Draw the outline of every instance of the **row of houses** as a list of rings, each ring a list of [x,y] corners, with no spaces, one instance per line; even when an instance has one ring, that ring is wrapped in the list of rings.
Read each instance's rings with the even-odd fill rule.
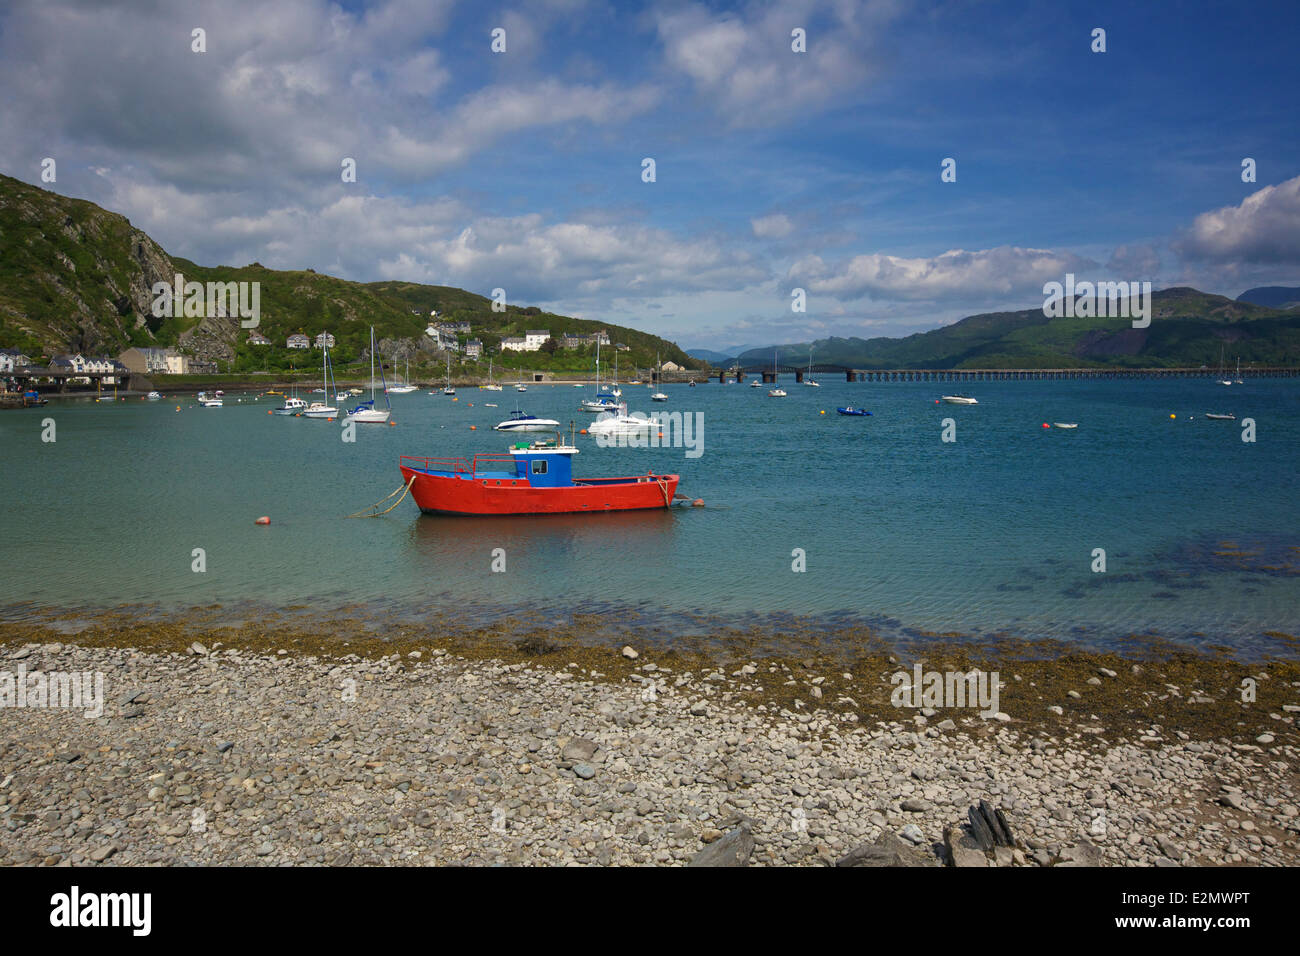
[[[331,348],[335,346],[336,339],[334,335],[328,332],[322,332],[313,339],[305,334],[301,333],[295,333],[288,336],[286,342],[286,347],[290,349],[299,350]],[[272,340],[261,333],[254,330],[249,333],[248,339],[249,345],[262,346],[269,346],[273,344]]]
[[[131,374],[215,374],[218,370],[216,363],[201,360],[182,354],[173,348],[146,348],[136,347],[125,350],[116,358],[105,356],[88,356],[82,353],[59,353],[51,358],[48,368],[58,372],[71,373],[68,382],[85,384],[91,381],[90,376],[103,376],[103,384],[125,384]],[[13,348],[0,349],[0,374],[37,370],[33,358]]]

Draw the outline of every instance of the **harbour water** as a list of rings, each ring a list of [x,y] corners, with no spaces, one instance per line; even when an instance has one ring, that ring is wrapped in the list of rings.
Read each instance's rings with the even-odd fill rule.
[[[649,403],[650,388],[623,386],[631,410],[701,412],[704,454],[690,459],[682,448],[602,448],[581,435],[574,474],[592,476],[668,471],[682,474],[681,492],[706,506],[621,514],[495,518],[421,516],[409,499],[382,519],[343,520],[399,486],[398,455],[457,456],[504,449],[513,438],[490,430],[520,399],[527,412],[584,426],[593,419],[577,405],[592,389],[533,385],[526,394],[461,389],[456,400],[426,390],[392,398],[396,427],[357,426],[355,443],[344,443],[339,423],[270,416],[276,400],[228,390],[225,408],[200,409],[191,396],[106,403],[72,400],[0,415],[6,501],[0,600],[10,617],[37,610],[146,605],[172,610],[202,606],[330,609],[370,603],[417,617],[427,612],[602,614],[663,624],[664,641],[689,621],[753,622],[793,615],[827,623],[866,622],[884,634],[1007,635],[1108,647],[1136,633],[1193,645],[1292,656],[1300,609],[1300,393],[1291,379],[1251,381],[1227,388],[1204,380],[996,382],[967,386],[978,406],[936,404],[944,385],[825,382],[819,390],[784,381],[787,399],[743,386],[667,386],[667,405]],[[870,418],[842,417],[834,409],[850,403],[871,409]],[[1245,418],[1255,420],[1256,442],[1242,442]],[[1207,421],[1206,412],[1233,412],[1238,421]],[[942,442],[943,420],[951,418],[956,441]],[[493,572],[494,549],[504,549],[505,571]],[[55,441],[42,441],[45,419],[55,422]],[[1079,423],[1076,431],[1041,427],[1056,421]]]

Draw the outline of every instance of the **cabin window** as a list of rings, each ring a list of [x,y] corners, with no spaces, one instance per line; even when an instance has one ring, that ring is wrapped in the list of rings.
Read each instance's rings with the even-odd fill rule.
[[[548,462],[543,459],[539,460],[534,460],[532,463],[532,474],[546,474]]]

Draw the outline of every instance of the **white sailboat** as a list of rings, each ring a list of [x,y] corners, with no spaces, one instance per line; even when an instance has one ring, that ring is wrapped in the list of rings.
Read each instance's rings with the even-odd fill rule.
[[[406,358],[404,381],[403,384],[396,384],[389,386],[385,389],[386,393],[391,394],[408,394],[417,391],[418,387],[410,383],[409,370],[409,354]],[[373,370],[372,372],[372,385],[373,383]],[[373,327],[372,329],[372,338],[373,336]]]
[[[582,410],[590,412],[613,412],[617,410],[617,393],[607,388],[602,388],[600,384],[600,342],[597,338],[596,349],[596,377],[597,393],[594,399],[583,400],[580,405]]]
[[[306,417],[316,419],[332,419],[338,416],[338,407],[329,404],[330,367],[328,347],[323,344],[323,391],[325,395],[325,402],[312,402],[302,414]]]
[[[768,397],[787,397],[787,392],[776,383],[776,378],[778,366],[777,363],[777,352],[774,350],[774,387],[768,391]]]
[[[813,387],[820,387],[820,383],[816,381],[812,378],[812,350],[810,347],[810,352],[808,369],[803,384],[804,386]]]
[[[669,397],[660,390],[656,390],[651,397],[652,401],[666,402]],[[656,364],[658,371],[658,379],[662,384],[662,365],[659,360],[659,356],[657,352],[656,357]]]
[[[375,347],[374,330],[373,325],[370,330],[370,346],[371,369],[370,385],[371,397],[369,401],[361,402],[345,416],[344,422],[371,423],[387,423],[391,415],[391,406],[388,402],[386,387],[385,394],[386,409],[380,410],[375,407]]]
[[[1244,384],[1244,381],[1240,379],[1240,361],[1238,357],[1237,362],[1236,376],[1233,384]]]
[[[1230,386],[1233,384],[1231,380],[1226,378],[1224,371],[1224,351],[1221,345],[1221,357],[1219,373],[1221,377],[1217,383],[1224,386]]]
[[[502,386],[495,383],[493,377],[492,371],[493,365],[493,361],[490,357],[489,362],[489,383],[485,385],[480,386],[481,389],[491,391],[495,391],[499,392],[503,390]]]
[[[447,374],[446,385],[442,392],[445,395],[455,395],[457,390],[451,385],[450,366],[450,351],[447,354]]]

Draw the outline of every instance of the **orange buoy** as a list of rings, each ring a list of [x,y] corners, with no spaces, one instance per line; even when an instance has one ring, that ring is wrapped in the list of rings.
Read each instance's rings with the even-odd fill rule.
[[[270,520],[269,516],[262,516],[257,518],[255,522],[256,525],[270,525]]]
[[[580,430],[580,434],[585,435],[589,434],[586,428]]]
[[[388,424],[390,427],[394,427],[396,423],[397,422],[389,420]]]
[[[1045,422],[1041,424],[1043,428],[1050,428],[1050,424]]]
[[[476,425],[472,425],[468,427],[470,427],[470,430],[476,430]]]
[[[273,414],[273,410],[268,410],[268,415]]]

